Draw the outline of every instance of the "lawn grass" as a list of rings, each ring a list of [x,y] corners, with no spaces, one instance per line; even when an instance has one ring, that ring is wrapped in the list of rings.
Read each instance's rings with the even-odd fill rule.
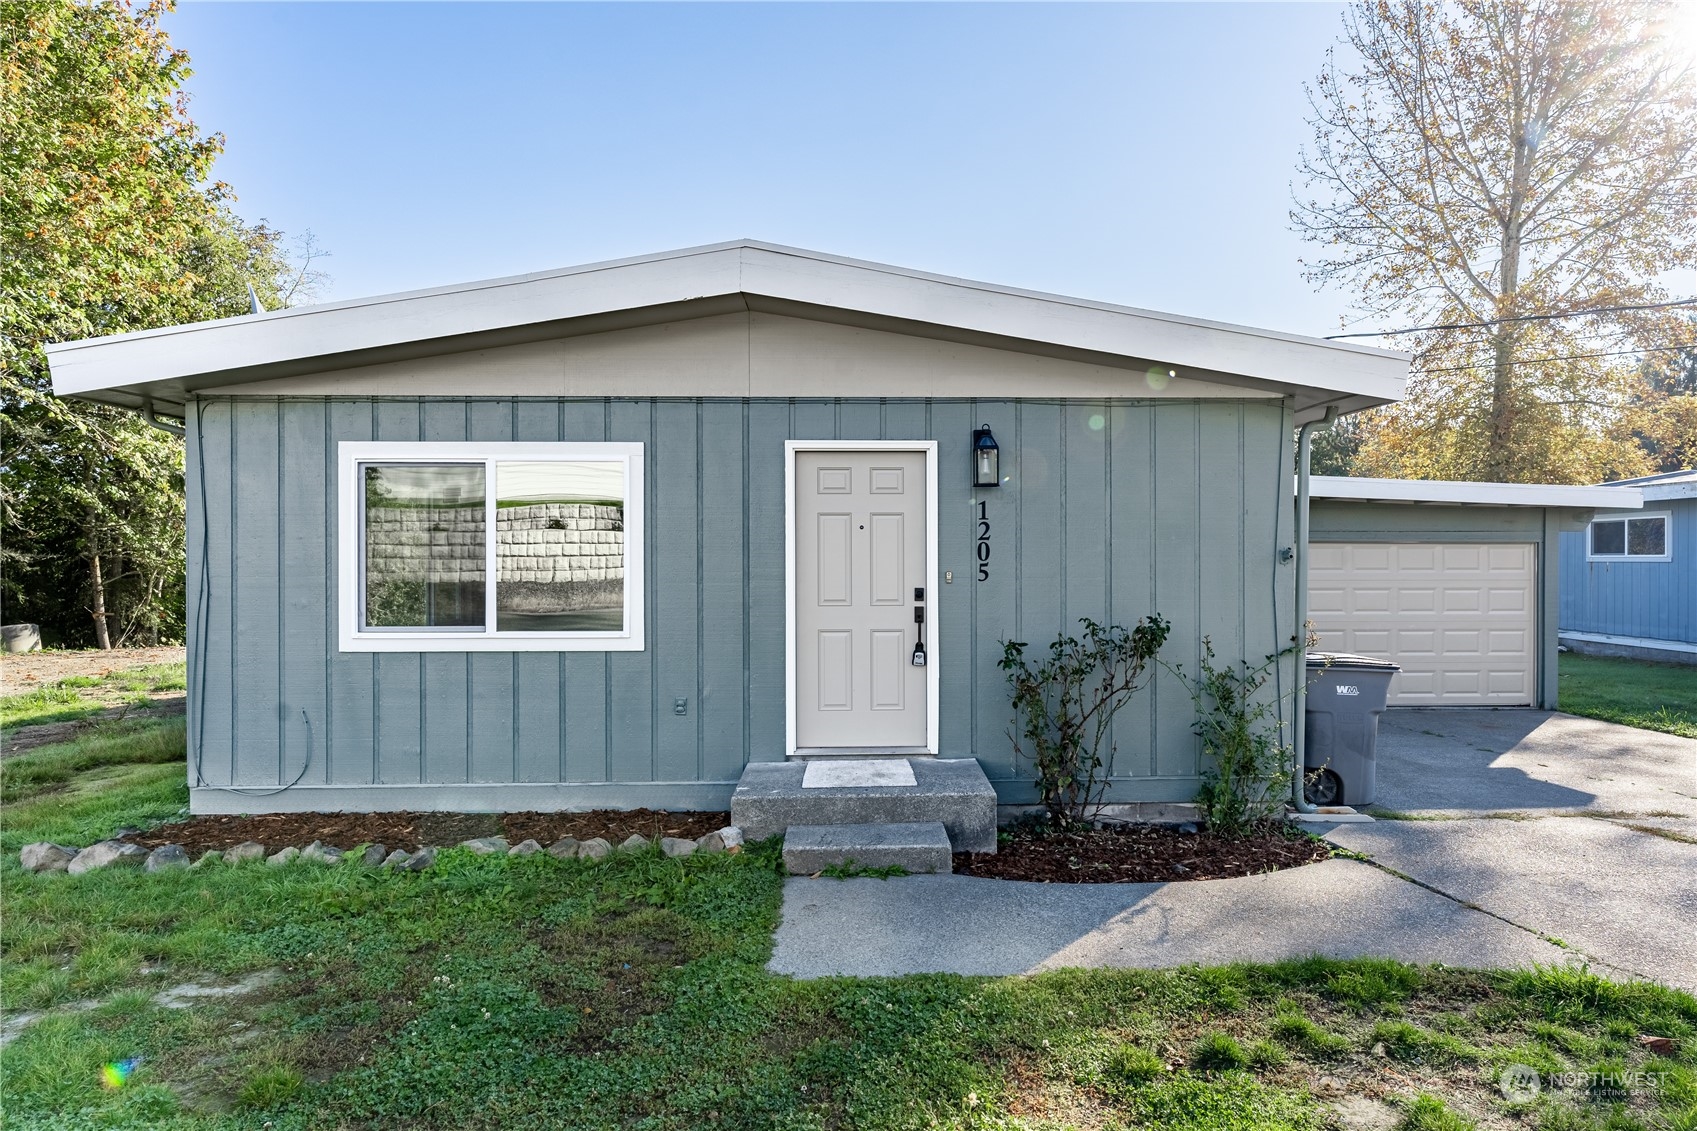
[[[1697,667],[1566,653],[1559,656],[1559,709],[1564,712],[1697,739]]]
[[[186,663],[179,662],[147,665],[110,672],[99,676],[74,676],[43,684],[26,691],[0,696],[0,727],[5,729],[88,718],[114,706],[128,705],[149,706],[155,694],[186,689]]]
[[[435,868],[416,874],[304,863],[34,876],[18,868],[16,846],[36,838],[76,841],[174,814],[185,801],[182,762],[155,762],[176,738],[163,726],[72,750],[46,748],[17,758],[32,785],[5,807],[0,898],[6,933],[0,999],[11,1010],[100,1002],[93,1010],[50,1013],[0,1056],[0,1117],[7,1127],[334,1128],[1058,1128],[1062,1126],[1307,1129],[1330,1126],[1321,1080],[1381,1099],[1405,1127],[1654,1128],[1677,1125],[1697,1103],[1697,998],[1647,984],[1617,985],[1574,970],[1487,974],[1372,960],[1321,960],[1167,971],[1061,971],[1024,978],[917,977],[797,981],[765,972],[783,886],[775,844],[755,845],[740,855],[668,859],[656,851],[597,862],[442,853]],[[1666,1074],[1622,1098],[1566,1090],[1511,1109],[1494,1082],[1514,1062],[1546,1072],[1639,1069]],[[190,979],[229,980],[271,970],[278,981],[257,992],[168,1011],[150,1001],[157,990]],[[140,1058],[121,1088],[102,1085],[102,1066]],[[1678,1047],[1659,1059],[1644,1051],[1638,1033],[1675,1037]]]

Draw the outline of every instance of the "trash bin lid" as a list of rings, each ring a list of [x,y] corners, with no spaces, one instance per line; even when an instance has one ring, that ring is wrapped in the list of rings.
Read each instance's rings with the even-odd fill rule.
[[[1400,665],[1389,660],[1344,653],[1323,653],[1311,652],[1306,654],[1307,666],[1311,668],[1328,667],[1335,668],[1401,671]]]

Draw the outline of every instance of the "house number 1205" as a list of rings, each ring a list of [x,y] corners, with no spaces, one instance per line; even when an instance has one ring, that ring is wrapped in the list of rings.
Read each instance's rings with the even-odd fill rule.
[[[981,500],[978,504],[976,554],[978,565],[977,579],[981,581],[989,580],[989,570],[991,526],[987,516],[987,503]]]

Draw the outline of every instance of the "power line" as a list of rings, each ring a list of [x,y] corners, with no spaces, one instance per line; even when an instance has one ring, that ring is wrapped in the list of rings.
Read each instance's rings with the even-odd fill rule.
[[[1340,340],[1354,338],[1391,336],[1419,332],[1480,328],[1509,323],[1554,320],[1608,313],[1661,309],[1697,304],[1697,297],[1669,301],[1669,302],[1594,308],[1558,313],[1530,315],[1472,322],[1440,324],[1382,331],[1348,333],[1328,336],[1323,340]]]
[[[1697,341],[1667,346],[1615,351],[1524,359],[1518,359],[1511,363],[1517,365],[1525,365],[1642,354],[1647,353],[1677,351],[1697,347]],[[1481,363],[1479,364],[1422,369],[1423,374],[1465,371],[1495,368],[1493,363]]]

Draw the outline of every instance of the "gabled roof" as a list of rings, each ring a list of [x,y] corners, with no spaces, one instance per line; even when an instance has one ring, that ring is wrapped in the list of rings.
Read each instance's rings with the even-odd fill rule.
[[[47,351],[57,394],[132,407],[151,401],[160,412],[177,413],[195,390],[349,367],[743,311],[762,311],[1121,367],[1141,377],[1149,365],[1171,366],[1179,375],[1294,397],[1299,420],[1317,417],[1331,404],[1348,413],[1401,398],[1411,355],[977,282],[753,241],[737,241],[545,272],[50,345]]]
[[[1613,482],[1601,485],[1608,488],[1619,488],[1624,487],[1637,488],[1646,502],[1658,502],[1681,499],[1697,498],[1697,470],[1686,469]]]
[[[1310,495],[1318,499],[1451,505],[1624,509],[1634,509],[1642,506],[1642,498],[1636,489],[1617,490],[1611,487],[1487,483],[1483,482],[1383,479],[1328,476],[1311,476]]]

